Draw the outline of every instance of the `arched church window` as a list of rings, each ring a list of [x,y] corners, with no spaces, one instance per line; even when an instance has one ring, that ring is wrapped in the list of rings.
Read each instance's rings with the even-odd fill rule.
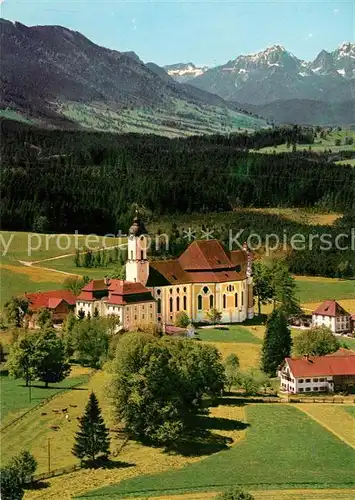
[[[157,299],[157,313],[160,314],[161,314],[161,299],[159,299],[161,298]]]
[[[239,307],[238,306],[238,293],[235,293],[235,308]]]
[[[212,294],[209,296],[209,305],[210,309],[214,307],[214,298]]]
[[[169,311],[172,312],[173,312],[173,300],[172,296],[169,300]]]
[[[178,296],[176,299],[176,310],[179,311],[180,309],[180,299]]]
[[[202,296],[200,295],[198,295],[198,310],[202,310]]]
[[[242,290],[241,295],[241,305],[244,306],[244,293]]]
[[[169,293],[172,294],[173,293],[173,289],[171,288],[170,287]]]
[[[180,293],[180,289],[178,287],[176,290],[177,295],[178,294]]]
[[[159,297],[161,295],[161,291],[159,288],[156,292]]]
[[[131,260],[133,260],[133,251],[131,251]]]
[[[183,289],[184,294],[185,293],[187,292],[187,288],[185,286]]]
[[[227,295],[223,294],[223,309],[226,309],[226,296]]]
[[[141,260],[144,260],[144,252],[145,251],[141,250]]]
[[[183,298],[183,309],[186,310],[187,308],[187,298],[185,295]]]
[[[206,285],[203,289],[203,293],[206,294],[209,292],[209,289]]]

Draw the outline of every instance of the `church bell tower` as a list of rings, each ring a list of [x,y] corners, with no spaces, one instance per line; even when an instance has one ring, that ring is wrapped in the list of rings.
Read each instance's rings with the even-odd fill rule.
[[[128,237],[128,258],[126,264],[126,280],[132,282],[138,282],[145,286],[147,282],[149,274],[149,263],[147,257],[148,243],[147,232],[143,222],[136,216],[133,221],[133,223],[129,230]]]

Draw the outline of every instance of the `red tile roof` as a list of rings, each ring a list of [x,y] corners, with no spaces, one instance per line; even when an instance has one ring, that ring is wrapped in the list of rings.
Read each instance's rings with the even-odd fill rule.
[[[35,311],[44,308],[54,309],[63,301],[67,302],[70,305],[75,305],[76,301],[76,297],[71,291],[65,290],[55,290],[51,291],[42,292],[34,293],[26,293],[25,296],[30,304],[30,310]]]
[[[171,284],[206,283],[213,283],[235,281],[246,279],[247,253],[243,250],[229,252],[225,250],[219,241],[215,240],[207,240],[205,241],[194,241],[177,260],[154,261],[150,262],[150,271],[147,286],[165,286]]]
[[[148,289],[140,283],[136,282],[129,282],[124,280],[112,279],[105,285],[104,280],[93,280],[84,287],[77,299],[79,301],[88,301],[101,300],[106,302],[109,304],[123,305],[128,303],[154,301],[155,300]],[[104,296],[101,293],[98,297],[95,292],[105,292]]]
[[[349,313],[339,304],[334,300],[325,300],[322,304],[317,307],[312,313],[316,315],[331,316],[331,317],[349,315]]]
[[[285,358],[292,373],[296,377],[332,376],[344,376],[355,375],[355,356],[351,354],[349,355],[327,356],[303,358],[298,359],[294,358]]]
[[[208,270],[223,269],[233,267],[233,265],[222,245],[218,240],[197,240],[192,243],[188,247],[179,258],[180,263],[182,268],[187,271],[196,270]]]

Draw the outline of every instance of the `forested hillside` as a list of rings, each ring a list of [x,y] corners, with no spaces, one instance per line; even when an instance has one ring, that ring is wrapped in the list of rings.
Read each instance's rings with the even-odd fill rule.
[[[270,155],[249,152],[250,150],[285,143],[311,143],[313,130],[296,127],[261,130],[252,135],[247,134],[171,139],[156,136],[124,135],[74,131],[42,130],[22,124],[3,120],[1,124],[2,187],[1,198],[1,228],[11,230],[31,230],[38,217],[46,218],[46,230],[58,232],[109,233],[127,230],[125,226],[128,207],[135,202],[148,208],[155,214],[230,210],[235,207],[298,206],[313,206],[344,211],[355,207],[355,168],[333,164],[329,155],[302,151]]]

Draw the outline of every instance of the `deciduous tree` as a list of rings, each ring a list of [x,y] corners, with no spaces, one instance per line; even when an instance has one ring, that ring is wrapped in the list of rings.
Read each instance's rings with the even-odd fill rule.
[[[238,487],[232,487],[220,494],[216,497],[216,500],[254,500],[254,496]]]
[[[109,329],[117,327],[117,321],[114,323],[115,318],[85,318],[80,321],[77,321],[74,326],[70,335],[70,343],[77,356],[83,364],[86,364],[93,368],[99,368],[107,360],[109,345]]]
[[[238,356],[234,353],[232,353],[228,355],[224,361],[225,374],[226,380],[226,384],[228,388],[229,393],[230,392],[233,385],[236,385],[238,379],[239,373],[239,367],[240,365]]]
[[[34,359],[33,364],[35,377],[44,382],[47,388],[49,383],[56,383],[65,379],[69,374],[71,369],[67,361],[64,343],[63,343],[62,339],[58,338],[55,331],[51,329],[44,329],[35,337],[34,352]]]
[[[14,342],[11,347],[7,361],[6,366],[10,376],[16,379],[21,378],[25,379],[26,385],[27,387],[30,381],[35,379],[36,375],[35,368],[35,335],[27,335],[23,338]]]
[[[220,322],[222,317],[222,313],[215,308],[211,308],[210,310],[206,312],[206,317],[208,320],[209,321],[214,324]]]
[[[190,323],[190,319],[186,312],[185,311],[181,311],[176,314],[174,325],[181,328],[187,328],[187,327]]]
[[[174,442],[188,429],[191,422],[190,417],[198,412],[201,407],[204,395],[213,398],[220,394],[224,384],[224,370],[217,350],[209,346],[183,339],[157,339],[147,334],[132,333],[124,334],[117,346],[116,357],[112,365],[113,376],[112,396],[117,419],[124,422],[127,430],[137,438],[163,444]]]
[[[257,296],[258,308],[258,314],[261,315],[261,306],[272,302],[273,296],[273,290],[271,276],[270,268],[261,261],[255,261],[253,264],[253,293],[256,298]]]
[[[8,323],[12,326],[18,327],[22,326],[24,316],[25,316],[29,309],[29,304],[28,300],[24,297],[12,297],[12,299],[5,304],[4,308]]]
[[[37,323],[40,328],[42,328],[46,326],[49,327],[53,326],[52,315],[50,309],[44,307],[39,310],[37,317]]]
[[[293,351],[296,356],[302,356],[306,355],[317,356],[322,356],[336,351],[340,348],[340,343],[332,333],[330,329],[325,327],[315,327],[308,330],[300,331],[295,337],[293,343]]]
[[[27,478],[33,476],[36,470],[38,465],[37,461],[31,453],[27,450],[23,450],[17,455],[13,457],[10,461],[9,466],[17,470],[20,481],[23,486]]]
[[[11,466],[6,466],[0,469],[0,475],[1,479],[0,484],[1,499],[12,500],[20,500],[24,497],[24,492],[19,475],[17,469]]]

